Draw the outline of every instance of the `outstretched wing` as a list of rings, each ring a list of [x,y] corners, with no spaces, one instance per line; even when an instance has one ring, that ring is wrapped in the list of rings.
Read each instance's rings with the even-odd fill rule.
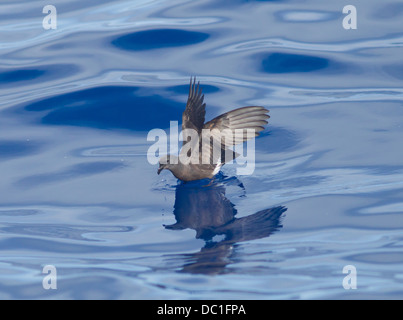
[[[185,110],[182,116],[182,130],[189,129],[193,129],[200,133],[204,125],[206,111],[205,110],[206,105],[207,104],[203,103],[204,99],[204,95],[201,90],[199,81],[196,86],[196,77],[190,80],[189,94]]]
[[[266,108],[258,106],[249,106],[236,109],[221,115],[208,122],[204,125],[203,129],[208,129],[213,140],[210,142],[210,146],[203,146],[203,148],[210,148],[211,152],[207,154],[211,157],[210,161],[211,163],[224,162],[230,161],[237,156],[237,155],[228,148],[254,138],[259,135],[260,132],[264,130],[264,126],[268,124],[269,115],[266,113],[270,112]],[[223,161],[223,154],[220,159],[217,159],[218,153],[219,155],[218,148],[221,148],[222,152],[228,152],[225,161]],[[207,159],[203,159],[203,161],[207,161]]]
[[[204,125],[204,129],[209,129],[216,139],[223,138],[223,147],[229,147],[243,142],[259,135],[260,132],[264,130],[264,126],[268,124],[267,119],[271,117],[266,113],[270,112],[266,108],[258,106],[250,106],[248,107],[244,107],[230,111],[219,116],[208,122]],[[254,130],[254,136],[250,136],[246,135],[247,129]],[[221,133],[220,137],[214,135],[214,129]],[[232,133],[232,139],[230,138]]]

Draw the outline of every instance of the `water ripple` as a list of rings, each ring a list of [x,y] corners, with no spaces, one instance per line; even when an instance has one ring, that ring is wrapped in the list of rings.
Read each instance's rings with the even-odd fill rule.
[[[320,52],[347,52],[380,48],[399,48],[403,46],[403,38],[401,34],[394,35],[391,35],[377,39],[372,39],[335,43],[312,43],[280,38],[265,38],[246,41],[225,46],[215,50],[215,54],[219,55],[247,51],[254,51],[264,49],[282,48],[287,49],[293,49],[301,51]]]

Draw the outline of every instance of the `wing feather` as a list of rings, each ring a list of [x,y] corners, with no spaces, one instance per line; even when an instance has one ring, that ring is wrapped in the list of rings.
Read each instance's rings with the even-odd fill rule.
[[[185,110],[182,116],[182,130],[191,129],[196,130],[201,138],[203,129],[208,129],[211,134],[210,144],[205,141],[199,140],[199,145],[200,159],[202,163],[218,170],[226,162],[233,160],[238,156],[230,147],[242,143],[259,135],[267,124],[270,117],[267,113],[270,111],[265,108],[260,106],[251,106],[239,108],[223,114],[204,124],[205,118],[205,110],[204,95],[198,81],[197,84],[194,76],[190,81],[188,98]],[[182,142],[184,145],[191,140]]]
[[[206,123],[203,127],[212,131],[214,137],[218,139],[220,135],[226,138],[230,138],[231,134],[234,137],[233,141],[225,141],[224,147],[232,146],[246,141],[252,137],[248,137],[246,133],[248,129],[256,131],[253,137],[258,136],[260,132],[264,130],[264,126],[268,124],[269,115],[267,113],[270,111],[263,107],[252,106],[250,107],[243,107],[223,114]]]
[[[202,90],[199,81],[196,86],[196,77],[190,79],[189,93],[187,102],[185,110],[182,116],[182,130],[189,129],[196,129],[199,133],[202,129],[204,124],[206,111],[205,110],[206,105],[204,102],[204,94],[202,94]]]
[[[264,130],[264,126],[268,124],[267,120],[271,117],[266,113],[270,112],[266,108],[258,106],[252,106],[248,107],[244,107],[230,111],[219,116],[208,122],[204,125],[204,129],[209,129],[213,140],[210,145],[211,151],[211,163],[223,162],[223,163],[228,161],[221,158],[217,158],[218,151],[215,156],[213,156],[213,150],[216,149],[218,144],[224,153],[229,148],[235,145],[242,143],[259,135],[260,132]],[[233,155],[234,159],[236,156],[234,153]]]

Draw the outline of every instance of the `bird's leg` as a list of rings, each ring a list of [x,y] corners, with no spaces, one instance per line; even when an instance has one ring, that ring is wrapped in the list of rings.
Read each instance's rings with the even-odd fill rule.
[[[214,182],[215,178],[212,178],[208,184],[201,187],[210,187]]]

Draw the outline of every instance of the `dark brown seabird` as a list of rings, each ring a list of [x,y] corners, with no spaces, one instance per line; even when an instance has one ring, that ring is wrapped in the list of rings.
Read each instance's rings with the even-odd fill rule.
[[[165,169],[170,170],[175,177],[183,181],[190,181],[214,177],[225,163],[234,159],[239,155],[228,148],[256,137],[264,128],[268,123],[267,121],[270,117],[266,108],[259,106],[249,106],[236,109],[223,114],[205,123],[205,110],[204,95],[201,90],[199,81],[196,86],[196,78],[190,80],[189,94],[185,110],[182,116],[182,131],[184,132],[188,129],[195,130],[200,138],[202,135],[202,130],[207,129],[214,133],[211,135],[213,140],[217,138],[219,142],[220,152],[212,152],[215,144],[210,141],[198,140],[200,160],[199,163],[184,163],[179,160],[177,156],[171,155],[160,157],[158,174]],[[190,140],[184,141],[180,153],[184,152],[189,155],[189,148],[183,148]],[[251,129],[255,132],[252,137],[246,134],[246,129]],[[230,137],[225,138],[225,133],[230,133]],[[217,137],[214,132],[219,132],[222,134]],[[203,152],[206,148],[210,148],[210,152]],[[243,133],[239,135],[240,129]]]

